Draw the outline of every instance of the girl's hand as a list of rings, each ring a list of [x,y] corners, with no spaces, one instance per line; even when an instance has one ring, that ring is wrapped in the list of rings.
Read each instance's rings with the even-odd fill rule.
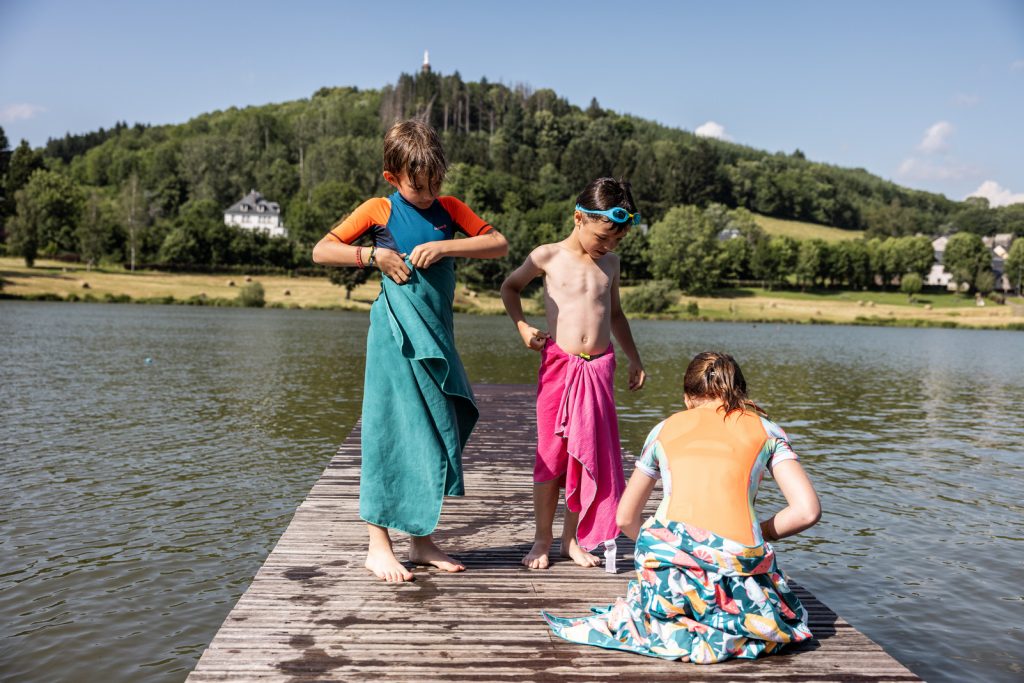
[[[547,333],[524,323],[520,323],[518,328],[525,345],[532,350],[539,351],[543,349],[548,339],[550,339],[550,335]]]
[[[395,283],[400,285],[408,282],[410,275],[410,271],[404,260],[404,255],[390,249],[384,248],[377,248],[375,255],[375,262],[379,269]]]
[[[632,391],[636,391],[642,388],[646,379],[646,374],[643,368],[639,363],[637,364],[629,363],[629,389]]]
[[[445,241],[433,241],[422,243],[414,248],[409,257],[412,264],[418,269],[426,269],[446,256]]]

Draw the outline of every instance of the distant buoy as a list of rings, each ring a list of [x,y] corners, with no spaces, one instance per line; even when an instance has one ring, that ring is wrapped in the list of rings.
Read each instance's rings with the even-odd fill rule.
[[[146,365],[150,365],[153,363],[153,359],[151,357],[147,357],[143,360]]]

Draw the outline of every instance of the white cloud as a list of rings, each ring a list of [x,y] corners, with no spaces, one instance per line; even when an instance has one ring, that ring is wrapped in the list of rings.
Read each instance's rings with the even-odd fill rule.
[[[1001,187],[996,181],[990,180],[986,180],[978,188],[967,197],[983,197],[988,199],[990,206],[994,207],[1020,203],[1024,203],[1024,193],[1012,193],[1009,189]]]
[[[899,166],[897,174],[900,178],[908,180],[921,180],[936,181],[959,180],[979,176],[979,171],[976,167],[951,161],[943,163],[930,161],[908,156]]]
[[[981,100],[980,96],[974,94],[958,93],[953,97],[953,102],[955,105],[969,108],[977,106]]]
[[[947,141],[954,131],[953,125],[946,121],[939,121],[927,129],[924,137],[918,147],[922,151],[926,153],[932,153],[945,150],[948,146]]]
[[[33,118],[38,114],[47,111],[44,107],[38,105],[22,103],[3,106],[0,110],[0,123],[13,123],[20,120],[27,120]]]
[[[1012,62],[1010,66],[1011,71],[1024,71],[1024,59],[1019,59]]]
[[[714,138],[728,141],[733,139],[730,136],[726,134],[724,126],[714,121],[709,121],[699,126],[695,131],[696,136]]]

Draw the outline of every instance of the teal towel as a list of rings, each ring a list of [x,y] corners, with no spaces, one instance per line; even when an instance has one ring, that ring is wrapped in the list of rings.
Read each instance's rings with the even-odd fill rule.
[[[465,495],[460,455],[479,416],[471,388],[455,346],[452,307],[455,285],[452,259],[445,259],[424,270],[413,269],[408,284],[398,285],[384,277],[380,295],[371,308],[367,347],[362,419],[362,459],[360,489],[360,516],[364,521],[419,536],[432,533],[438,522],[444,495]]]

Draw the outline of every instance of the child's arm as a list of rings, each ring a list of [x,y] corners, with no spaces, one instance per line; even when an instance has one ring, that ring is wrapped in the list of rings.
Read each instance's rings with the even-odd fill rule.
[[[506,255],[508,251],[507,239],[496,230],[493,229],[483,234],[466,238],[426,242],[415,247],[409,257],[412,264],[417,268],[427,268],[446,256],[484,259],[499,258]]]
[[[787,506],[772,517],[762,522],[760,526],[762,535],[766,541],[772,541],[794,535],[814,525],[819,521],[821,514],[820,502],[812,483],[798,460],[792,459],[780,462],[773,467],[772,475],[778,484],[787,502]]]
[[[522,307],[521,292],[530,281],[543,274],[543,270],[539,262],[542,258],[542,248],[537,248],[529,255],[524,263],[505,279],[501,287],[501,297],[507,313],[512,319],[526,346],[534,350],[541,350],[549,337],[548,333],[539,330],[529,325],[525,318]]]
[[[620,500],[616,514],[616,522],[622,532],[635,541],[640,531],[642,512],[656,484],[657,480],[638,469],[635,469]]]
[[[614,335],[628,359],[629,381],[629,388],[633,391],[639,390],[645,383],[646,375],[634,341],[628,321],[622,309],[619,294],[619,273],[617,267],[611,284],[611,328]]]
[[[369,265],[370,248],[358,247],[351,244],[375,225],[386,225],[390,212],[390,203],[385,198],[374,198],[363,203],[345,219],[334,226],[315,246],[312,253],[312,260],[318,264],[331,266],[356,267]],[[404,261],[404,255],[387,248],[378,248],[373,252],[375,264],[386,275],[399,285],[408,281],[410,272]]]

